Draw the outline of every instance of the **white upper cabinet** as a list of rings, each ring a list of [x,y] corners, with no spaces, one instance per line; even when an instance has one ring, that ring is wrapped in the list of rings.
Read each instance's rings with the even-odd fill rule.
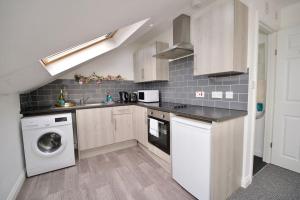
[[[247,63],[248,17],[248,7],[238,0],[229,0],[225,1],[219,2],[217,4],[206,10],[197,16],[192,17],[192,42],[194,45],[194,75],[221,75],[241,73],[247,72]]]
[[[158,42],[158,41],[139,49],[135,52],[133,56],[134,70],[134,81],[137,82],[161,81],[165,80],[169,80],[169,69],[168,60],[164,60],[153,57],[156,54],[167,48],[168,48],[168,44],[163,42]]]

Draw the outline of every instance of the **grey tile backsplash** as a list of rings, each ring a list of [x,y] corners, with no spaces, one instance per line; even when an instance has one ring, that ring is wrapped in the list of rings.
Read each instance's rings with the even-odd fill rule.
[[[98,86],[94,83],[92,83],[81,85],[73,80],[65,79],[58,79],[38,89],[27,94],[20,94],[21,108],[23,109],[32,106],[47,106],[55,104],[58,94],[59,96],[60,89],[64,89],[66,93],[66,98],[75,100],[77,103],[82,96],[89,97],[89,102],[99,102],[105,100],[106,92],[109,91],[112,95],[114,100],[119,100],[118,91],[125,91],[132,92],[141,89],[156,89],[160,90],[160,95],[161,101],[168,102],[181,103],[211,107],[226,108],[241,110],[247,110],[248,88],[248,74],[244,74],[231,76],[221,77],[193,76],[193,56],[170,62],[169,65],[170,72],[169,81],[142,83],[135,83],[132,81],[105,81]],[[212,91],[223,91],[223,99],[214,99],[211,97]],[[195,98],[195,91],[205,91],[205,98]],[[225,91],[233,91],[233,99],[225,99]]]

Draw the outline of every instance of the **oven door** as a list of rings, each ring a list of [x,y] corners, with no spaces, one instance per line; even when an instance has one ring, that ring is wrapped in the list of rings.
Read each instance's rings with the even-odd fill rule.
[[[160,119],[154,118],[156,117],[150,117],[149,115],[148,120],[148,142],[152,144],[160,149],[165,152],[165,153],[170,154],[170,125],[169,121],[167,121]]]

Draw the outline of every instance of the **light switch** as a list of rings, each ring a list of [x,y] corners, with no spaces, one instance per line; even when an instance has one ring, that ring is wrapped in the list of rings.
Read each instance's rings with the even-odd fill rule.
[[[233,99],[233,92],[231,91],[227,91],[225,94],[225,98],[228,99]]]
[[[205,92],[203,91],[197,91],[196,90],[195,95],[197,98],[201,97],[201,98],[205,97]]]
[[[223,98],[223,92],[221,91],[213,91],[212,94],[212,98],[221,99]]]

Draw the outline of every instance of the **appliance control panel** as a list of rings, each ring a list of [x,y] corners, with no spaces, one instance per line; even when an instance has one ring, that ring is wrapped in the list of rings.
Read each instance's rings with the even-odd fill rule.
[[[154,117],[160,119],[162,119],[168,121],[170,120],[170,113],[165,112],[151,109],[149,109],[147,110],[148,116]]]

